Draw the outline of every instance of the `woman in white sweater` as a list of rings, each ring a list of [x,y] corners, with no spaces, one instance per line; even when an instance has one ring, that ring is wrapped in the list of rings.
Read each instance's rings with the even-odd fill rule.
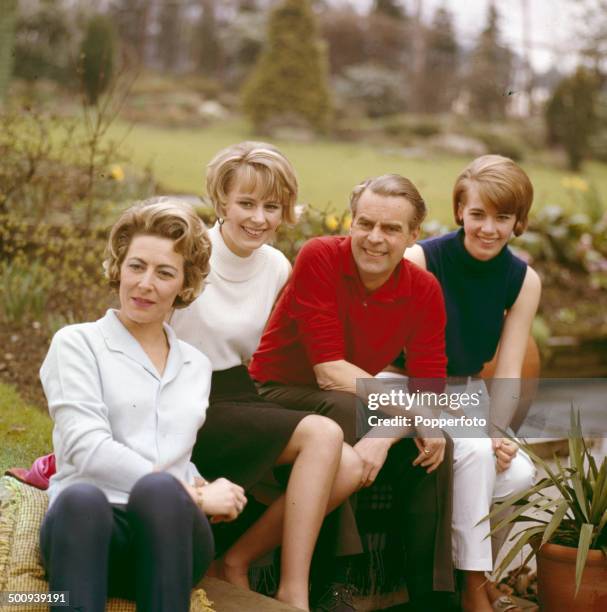
[[[184,308],[198,295],[207,274],[210,246],[204,226],[191,208],[171,201],[133,206],[123,214],[111,231],[106,262],[110,285],[118,289],[120,306],[97,321],[64,327],[54,337],[40,373],[54,427],[53,440],[57,469],[48,488],[50,507],[41,526],[40,545],[51,591],[66,591],[70,601],[57,608],[103,612],[108,594],[137,600],[137,610],[186,612],[189,608],[191,587],[199,581],[213,559],[213,538],[206,514],[215,515],[216,520],[233,520],[247,502],[242,488],[223,479],[207,485],[189,460],[197,429],[204,423],[211,378],[211,365],[204,355],[178,338],[164,320],[172,308]]]
[[[290,272],[290,264],[283,254],[267,244],[282,221],[293,222],[297,190],[297,181],[291,164],[277,149],[265,143],[245,142],[222,150],[208,165],[207,190],[218,216],[218,222],[209,232],[213,246],[210,277],[204,293],[190,307],[173,313],[171,323],[179,337],[204,352],[212,362],[213,374],[210,402],[205,426],[200,430],[192,459],[210,478],[223,474],[247,490],[257,483],[275,466],[292,465],[286,492],[223,555],[221,569],[224,577],[237,585],[248,587],[247,571],[251,562],[278,545],[282,545],[281,576],[277,598],[300,608],[308,609],[308,583],[310,562],[319,530],[326,512],[336,507],[361,485],[362,466],[352,448],[344,444],[341,429],[331,420],[318,415],[284,409],[261,398],[248,374],[247,364],[257,345],[273,305]]]

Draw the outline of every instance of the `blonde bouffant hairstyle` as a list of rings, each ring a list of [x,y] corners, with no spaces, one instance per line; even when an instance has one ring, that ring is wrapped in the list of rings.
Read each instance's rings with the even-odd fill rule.
[[[475,185],[479,196],[485,205],[492,206],[498,213],[514,214],[517,219],[513,230],[515,236],[521,235],[527,227],[529,211],[533,201],[533,187],[527,174],[512,159],[498,155],[484,155],[473,160],[464,170],[456,180],[453,191],[453,210],[456,223],[462,226],[461,208],[467,204],[468,191],[471,185]]]
[[[295,172],[289,160],[274,146],[265,142],[246,141],[228,147],[220,151],[207,166],[206,189],[218,217],[224,217],[228,195],[238,179],[240,188],[251,193],[260,188],[263,200],[272,200],[282,206],[282,220],[288,223],[296,222],[295,207],[298,190],[298,184]]]
[[[122,214],[111,230],[105,253],[104,269],[111,287],[117,289],[120,284],[120,270],[133,238],[139,235],[149,235],[174,240],[174,251],[184,257],[184,286],[172,305],[176,308],[183,308],[191,304],[201,292],[210,269],[209,262],[211,251],[211,244],[205,225],[189,204],[171,197],[159,197],[142,201],[132,206]]]

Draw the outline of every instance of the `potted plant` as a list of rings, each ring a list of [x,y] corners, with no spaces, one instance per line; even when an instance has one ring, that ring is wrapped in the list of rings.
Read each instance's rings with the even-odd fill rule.
[[[525,559],[523,565],[535,554],[537,559],[538,593],[541,609],[550,612],[589,612],[607,610],[607,458],[603,458],[600,467],[590,453],[582,435],[580,416],[571,411],[571,431],[568,439],[569,449],[569,466],[564,466],[555,456],[556,470],[540,458],[526,442],[516,441],[546,475],[538,483],[522,493],[511,496],[498,504],[488,517],[508,515],[493,527],[492,534],[514,523],[529,523],[526,527],[511,537],[512,547],[496,569],[498,578],[527,543],[533,547]]]

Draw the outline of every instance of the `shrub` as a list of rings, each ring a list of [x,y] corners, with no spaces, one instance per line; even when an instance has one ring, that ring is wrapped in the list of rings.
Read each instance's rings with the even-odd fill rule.
[[[243,91],[243,109],[251,119],[256,129],[264,131],[270,119],[276,122],[282,119],[288,123],[294,118],[300,118],[320,132],[326,128],[330,112],[330,102],[326,75],[327,71],[325,52],[318,37],[315,20],[307,0],[284,0],[272,12],[269,20],[267,41],[253,72]]]
[[[101,137],[113,119],[107,107],[93,107],[88,121],[48,114],[35,110],[16,112],[9,109],[0,114],[0,214],[15,212],[35,223],[65,217],[87,226],[103,221],[105,213],[119,200],[144,198],[153,193],[154,185],[149,176],[126,175],[118,162],[124,161],[117,153],[117,143]]]
[[[100,15],[95,15],[88,21],[86,33],[81,46],[81,70],[82,82],[88,103],[92,105],[96,104],[101,94],[108,88],[113,76],[115,45],[113,28],[112,23],[108,17]]]
[[[597,119],[596,102],[598,91],[597,77],[581,66],[572,76],[565,77],[558,85],[547,105],[545,117],[547,125],[549,144],[559,144],[564,147],[568,157],[570,168],[575,171],[579,170],[583,159],[590,154],[590,139],[597,127]]]
[[[3,262],[0,266],[0,311],[7,323],[18,323],[28,319],[39,320],[45,310],[48,291],[54,282],[48,272],[38,260],[26,266]]]
[[[524,157],[524,147],[518,138],[511,134],[504,134],[491,131],[477,131],[477,137],[487,148],[489,153],[502,155],[510,158],[516,161],[522,161]]]
[[[17,12],[17,4],[16,0],[5,0],[2,12],[0,15],[0,104],[6,93],[13,69],[13,55],[16,14]]]
[[[0,215],[0,260],[4,262],[1,276],[3,298],[1,302],[4,318],[8,321],[15,323],[34,319],[46,326],[50,322],[46,317],[60,315],[82,321],[98,317],[107,301],[108,290],[101,266],[106,238],[106,230],[85,230],[73,225],[56,226],[45,223],[31,224],[16,214]]]

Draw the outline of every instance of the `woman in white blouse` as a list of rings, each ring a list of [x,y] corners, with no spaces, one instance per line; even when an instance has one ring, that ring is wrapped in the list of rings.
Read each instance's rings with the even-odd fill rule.
[[[136,600],[138,611],[189,611],[190,591],[207,569],[214,555],[213,536],[205,514],[215,515],[215,520],[233,520],[247,503],[243,488],[222,478],[208,485],[189,460],[197,431],[205,419],[212,370],[208,359],[196,349],[178,339],[164,320],[171,309],[187,307],[199,294],[208,271],[210,245],[204,226],[191,208],[171,201],[133,206],[122,215],[111,231],[105,264],[110,285],[118,289],[120,306],[95,322],[68,326],[56,333],[40,372],[54,426],[53,439],[57,468],[48,488],[50,507],[41,526],[40,543],[51,591],[68,591],[70,609],[103,612],[108,594]]]
[[[248,587],[247,572],[251,562],[278,545],[282,546],[280,581],[277,598],[299,608],[308,609],[308,585],[310,562],[319,530],[326,512],[336,507],[361,485],[362,463],[351,447],[342,443],[343,433],[336,423],[323,416],[283,408],[265,400],[259,395],[248,373],[247,364],[256,348],[274,303],[290,273],[290,264],[283,254],[267,244],[282,221],[295,222],[294,207],[297,195],[297,181],[291,164],[277,149],[267,143],[245,142],[221,150],[207,167],[207,191],[219,219],[209,233],[212,244],[211,271],[205,292],[189,307],[174,313],[170,322],[179,337],[204,352],[212,362],[213,376],[207,420],[198,437],[192,459],[208,478],[223,474],[249,491],[275,466],[292,465],[286,492],[226,551],[221,560],[221,574],[232,583]]]

